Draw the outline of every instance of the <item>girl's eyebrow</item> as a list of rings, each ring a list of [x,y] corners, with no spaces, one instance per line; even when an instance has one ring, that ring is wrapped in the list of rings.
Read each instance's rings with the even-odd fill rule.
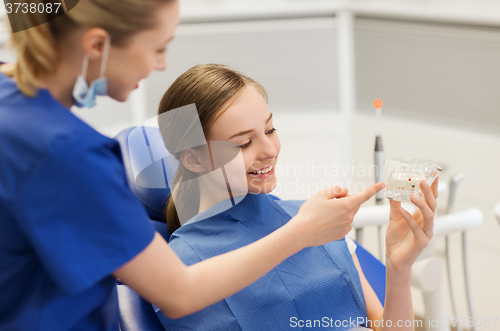
[[[250,130],[242,131],[235,134],[229,138],[227,139],[231,139],[238,136],[242,136],[252,132],[255,130],[252,129]],[[270,121],[273,115],[272,112],[266,122],[266,124]]]

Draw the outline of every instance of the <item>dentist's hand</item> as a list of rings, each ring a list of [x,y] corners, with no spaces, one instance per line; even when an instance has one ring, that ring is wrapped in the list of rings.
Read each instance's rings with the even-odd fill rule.
[[[411,215],[401,207],[401,202],[390,200],[390,218],[386,236],[386,266],[398,272],[405,272],[409,270],[420,254],[428,244],[433,235],[434,217],[437,205],[436,199],[438,195],[438,179],[437,177],[431,187],[424,181],[419,184],[425,197],[425,201],[412,196],[410,201],[419,208]]]
[[[373,185],[361,192],[354,195],[348,195],[348,191],[346,188],[334,187],[318,192],[302,205],[297,215],[291,219],[288,225],[296,227],[301,235],[304,247],[319,246],[335,240],[340,240],[352,229],[351,224],[360,206],[374,195],[385,186],[382,182]]]

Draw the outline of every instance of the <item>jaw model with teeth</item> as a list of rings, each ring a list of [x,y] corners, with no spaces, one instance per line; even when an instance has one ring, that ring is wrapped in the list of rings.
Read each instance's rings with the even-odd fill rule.
[[[253,172],[249,172],[249,174],[257,174],[255,175],[265,174],[269,172],[273,169],[273,166],[271,165],[268,166],[260,170],[255,171]]]

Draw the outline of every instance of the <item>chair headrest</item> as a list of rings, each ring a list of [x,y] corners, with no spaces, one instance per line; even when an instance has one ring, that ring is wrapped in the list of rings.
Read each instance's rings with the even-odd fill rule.
[[[139,127],[128,128],[119,133],[115,138],[118,142],[120,146],[130,188],[137,197],[144,205],[151,219],[159,221],[164,221],[163,214],[166,203],[170,195],[170,190],[167,178],[173,179],[178,166],[178,162],[166,149],[158,128],[138,126]]]

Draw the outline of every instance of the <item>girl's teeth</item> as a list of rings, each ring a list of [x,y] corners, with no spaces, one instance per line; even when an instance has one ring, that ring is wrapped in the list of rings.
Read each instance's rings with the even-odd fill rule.
[[[263,173],[267,173],[272,170],[272,166],[269,167],[265,170],[264,171],[258,170],[254,172],[251,173],[256,174],[258,174],[259,175]]]

